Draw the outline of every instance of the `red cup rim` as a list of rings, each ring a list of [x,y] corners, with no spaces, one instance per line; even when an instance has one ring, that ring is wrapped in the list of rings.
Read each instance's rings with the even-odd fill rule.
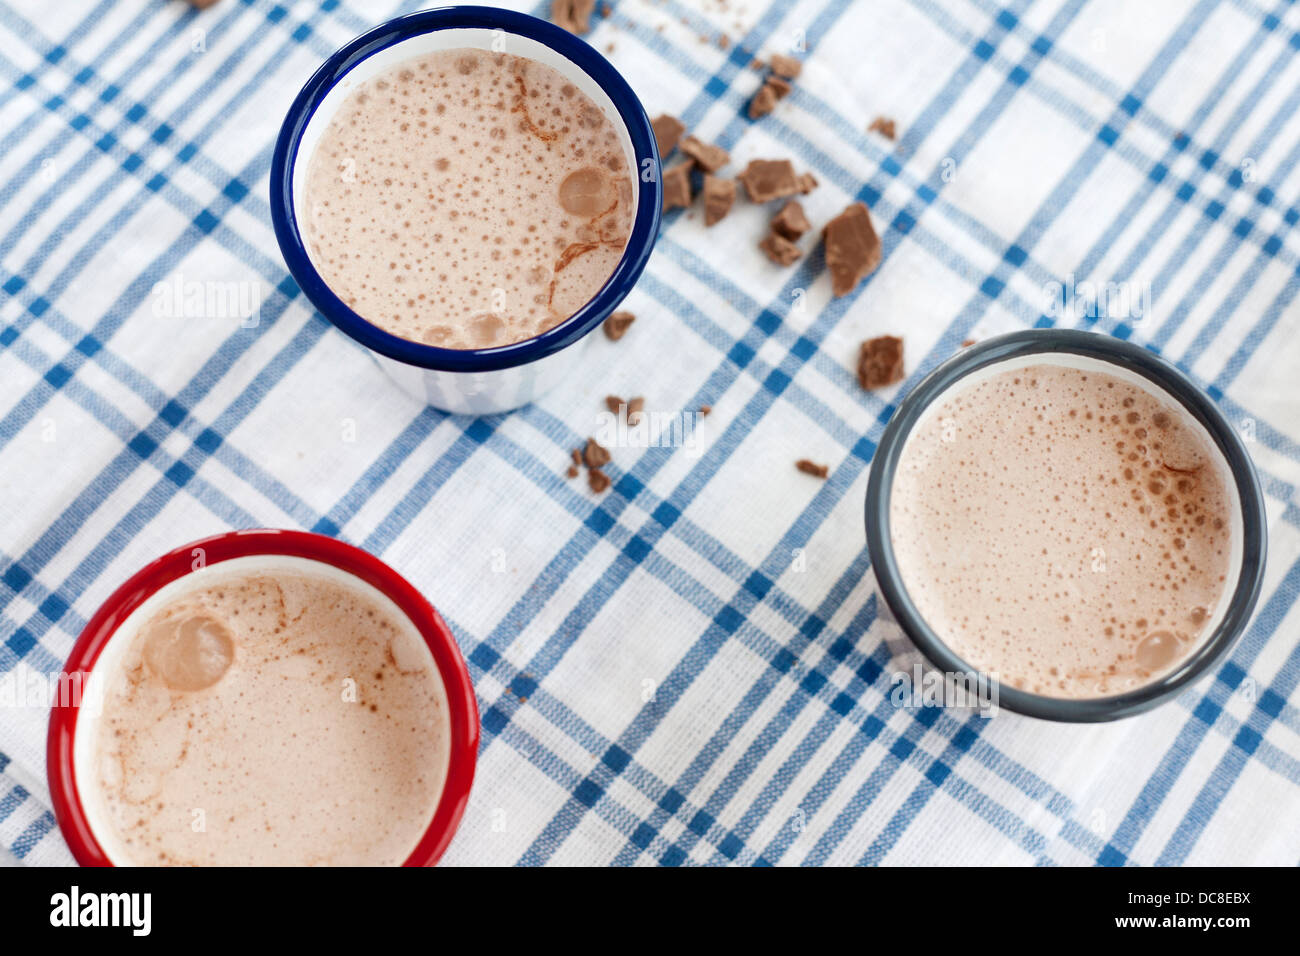
[[[143,602],[167,584],[192,572],[195,549],[203,549],[205,567],[243,557],[268,556],[295,557],[318,561],[353,575],[384,593],[407,615],[429,646],[447,693],[451,723],[448,775],[432,821],[403,866],[429,866],[435,864],[446,850],[463,815],[473,781],[480,733],[477,701],[463,656],[447,624],[418,590],[384,562],[357,547],[317,534],[290,530],[256,529],[219,534],[176,548],[142,568],[115,591],[89,621],[73,647],[63,672],[70,677],[79,673],[81,686],[117,629]],[[113,866],[91,829],[77,787],[73,757],[79,701],[60,697],[52,707],[47,744],[48,779],[56,820],[77,862],[84,866]]]

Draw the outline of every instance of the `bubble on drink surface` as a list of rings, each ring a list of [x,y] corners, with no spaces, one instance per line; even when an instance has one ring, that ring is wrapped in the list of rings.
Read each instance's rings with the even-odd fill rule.
[[[1150,633],[1138,646],[1135,653],[1136,662],[1140,667],[1155,672],[1167,667],[1178,657],[1180,642],[1174,633],[1162,630]]]
[[[500,344],[505,344],[505,339],[507,324],[503,318],[495,313],[487,312],[476,315],[470,319],[467,325],[467,334],[473,348],[485,348]]]
[[[599,215],[612,207],[617,200],[617,192],[612,177],[599,168],[588,166],[576,170],[564,178],[559,189],[559,201],[565,210],[573,215],[589,218]]]
[[[211,687],[225,675],[234,660],[235,644],[231,631],[224,623],[207,614],[183,612],[151,623],[145,633],[144,657],[149,668],[169,689],[191,692]]]

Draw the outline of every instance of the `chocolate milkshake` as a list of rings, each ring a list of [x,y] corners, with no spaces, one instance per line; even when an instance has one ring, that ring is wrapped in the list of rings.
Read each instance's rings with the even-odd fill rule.
[[[412,58],[358,85],[332,118],[310,159],[299,217],[314,265],[331,289],[360,316],[398,337],[451,349],[483,349],[531,339],[568,318],[599,291],[620,261],[632,228],[635,179],[614,124],[592,100],[552,68],[524,57],[467,48],[439,51]]]
[[[88,815],[114,863],[143,865],[396,865],[410,855],[431,822],[447,775],[450,741],[447,695],[427,647],[409,620],[382,593],[324,564],[288,558],[214,566],[162,591],[127,622],[114,640],[123,642],[114,660],[105,659],[103,708],[81,784]]]
[[[1117,374],[1045,362],[977,375],[926,411],[906,441],[893,482],[890,503],[891,539],[903,581],[917,610],[944,643],[970,665],[1031,693],[1060,698],[1106,697],[1139,687],[1176,668],[1211,633],[1231,584],[1233,537],[1230,479],[1225,461],[1205,432],[1180,406]]]

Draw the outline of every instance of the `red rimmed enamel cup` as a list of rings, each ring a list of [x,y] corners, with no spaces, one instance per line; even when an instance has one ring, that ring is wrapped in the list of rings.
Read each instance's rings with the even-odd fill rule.
[[[426,643],[445,692],[450,730],[446,776],[431,820],[403,866],[427,866],[436,863],[448,846],[464,813],[474,774],[479,736],[478,708],[466,665],[450,629],[429,602],[397,572],[369,553],[334,539],[300,531],[258,529],[221,534],[177,548],[144,567],[115,591],[90,620],[74,646],[65,667],[65,683],[76,692],[59,695],[51,714],[47,746],[47,768],[55,815],[65,839],[79,864],[94,866],[121,865],[112,848],[115,837],[107,831],[79,780],[94,780],[88,768],[103,695],[92,679],[96,665],[106,658],[109,669],[141,624],[141,617],[156,610],[155,596],[184,579],[185,587],[226,564],[228,572],[239,566],[227,562],[255,560],[273,566],[278,561],[321,564],[320,574],[343,575],[354,585],[367,586],[389,601],[402,613]],[[86,733],[78,738],[79,722]]]

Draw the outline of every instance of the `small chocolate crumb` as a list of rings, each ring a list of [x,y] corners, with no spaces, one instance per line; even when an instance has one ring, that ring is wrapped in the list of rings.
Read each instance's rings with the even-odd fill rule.
[[[967,338],[961,342],[961,347],[964,348],[968,347],[976,343],[976,339]]]
[[[588,438],[583,454],[583,461],[589,469],[599,469],[611,461],[610,452],[593,438]]]
[[[790,160],[767,160],[755,159],[750,162],[738,178],[744,187],[751,201],[760,203],[792,195],[800,191],[799,180],[795,175],[793,165]]]
[[[807,218],[800,203],[794,200],[788,200],[771,222],[772,231],[784,238],[793,242],[797,240],[811,228],[811,224]]]
[[[635,426],[640,423],[646,400],[642,397],[634,397],[627,404],[627,421],[629,425]]]
[[[201,10],[206,9],[214,5],[219,0],[188,0],[189,4],[195,8]]]
[[[887,139],[892,141],[896,139],[896,125],[894,119],[878,116],[871,123],[868,128],[868,131],[879,133]]]
[[[780,77],[788,79],[796,79],[800,74],[802,65],[799,60],[792,57],[780,54],[771,54],[770,65],[773,73]]]
[[[591,490],[595,493],[599,494],[604,492],[610,487],[611,481],[609,477],[599,468],[591,468],[588,472],[588,483]]]
[[[595,8],[595,0],[553,0],[551,7],[551,18],[556,25],[572,33],[579,34],[586,34],[590,29],[590,18]]]
[[[712,410],[712,406],[706,404],[700,406],[698,411],[701,416],[708,416]]]
[[[763,60],[759,58],[752,58],[749,64],[749,68],[756,71],[759,71],[763,69],[765,65]]]
[[[607,338],[614,342],[620,340],[626,333],[635,320],[635,315],[628,311],[618,311],[609,316],[603,324],[603,329]]]
[[[770,232],[759,242],[759,247],[771,261],[779,265],[787,266],[798,260],[802,254],[798,247],[782,236],[774,232]]]
[[[576,466],[581,465],[583,462],[581,449],[574,448],[576,449],[571,449],[571,457],[573,465]]]
[[[873,389],[895,384],[904,378],[903,340],[898,337],[885,335],[864,341],[861,346],[857,373],[860,384],[865,389]]]
[[[867,207],[861,202],[854,202],[823,228],[826,264],[831,276],[833,293],[837,298],[854,291],[861,280],[877,268],[881,259],[881,243],[874,230]]]
[[[818,182],[812,173],[805,172],[797,177],[798,190],[800,194],[807,195],[817,188]]]
[[[566,471],[566,477],[570,479],[576,478],[579,473],[579,468],[575,465],[570,465]]]
[[[777,103],[778,97],[770,85],[764,84],[757,92],[751,100],[748,109],[748,118],[756,120],[770,114],[774,109]]]
[[[665,172],[663,176],[663,211],[675,208],[684,208],[690,205],[692,198],[690,178],[691,162],[680,164]]]
[[[829,472],[829,467],[826,465],[820,465],[815,463],[808,459],[800,459],[795,463],[798,470],[806,474],[822,479],[827,479]]]
[[[665,159],[677,146],[685,130],[684,124],[676,117],[666,114],[662,114],[652,121],[652,127],[661,160]]]
[[[612,395],[608,395],[605,400],[606,407],[613,414],[618,415],[622,406],[625,404],[622,398]]]
[[[777,76],[769,76],[765,82],[765,86],[771,89],[774,95],[778,101],[789,95],[792,90],[791,84],[787,81]]]
[[[706,175],[702,191],[705,213],[705,226],[711,226],[723,219],[730,211],[736,198],[736,184],[734,180]]]
[[[730,158],[727,151],[715,145],[705,143],[692,135],[685,138],[680,145],[683,153],[695,160],[699,168],[706,173],[713,173],[728,163]]]
[[[730,37],[726,34],[721,34],[718,38],[717,43],[720,49],[725,51],[729,49],[731,45]]]

